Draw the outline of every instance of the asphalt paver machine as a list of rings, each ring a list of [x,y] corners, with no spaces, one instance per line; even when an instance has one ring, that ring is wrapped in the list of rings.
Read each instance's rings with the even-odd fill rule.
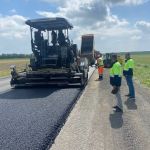
[[[77,45],[70,42],[69,35],[69,30],[73,28],[72,24],[71,24],[64,18],[43,18],[41,19],[37,19],[27,20],[25,23],[30,26],[31,36],[31,48],[33,53],[31,57],[29,66],[25,68],[23,72],[18,72],[15,66],[12,67],[11,75],[12,77],[10,83],[13,87],[19,86],[32,85],[45,85],[49,84],[56,85],[80,84],[80,86],[84,86],[87,82],[88,78],[88,61],[85,57],[80,58],[78,52]]]
[[[112,65],[112,53],[107,53],[103,55],[104,67],[106,68],[110,68]]]

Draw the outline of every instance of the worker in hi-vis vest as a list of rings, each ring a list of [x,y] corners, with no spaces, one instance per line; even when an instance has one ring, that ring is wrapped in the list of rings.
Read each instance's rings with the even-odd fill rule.
[[[125,62],[124,67],[123,74],[125,77],[129,90],[129,92],[126,96],[130,98],[128,99],[132,99],[135,100],[135,91],[133,81],[133,74],[134,64],[134,60],[131,58],[130,53],[126,53],[128,54],[125,54]]]
[[[117,55],[115,54],[113,54],[112,57],[112,67],[110,69],[110,83],[113,87],[112,91],[110,92],[116,96],[116,100],[117,102],[116,106],[112,107],[116,109],[114,110],[117,112],[123,112],[122,99],[121,100],[120,89],[122,77],[122,69],[121,65],[117,59]]]
[[[99,54],[97,60],[98,73],[99,75],[99,80],[103,80],[103,79],[104,65],[102,55],[103,54]]]

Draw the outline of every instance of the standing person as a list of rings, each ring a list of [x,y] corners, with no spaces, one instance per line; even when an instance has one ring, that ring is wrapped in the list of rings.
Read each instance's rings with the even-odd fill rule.
[[[134,60],[131,58],[130,53],[126,53],[128,54],[125,54],[125,63],[124,67],[123,74],[125,77],[129,90],[129,93],[125,96],[127,96],[131,99],[134,99],[135,101],[135,92],[133,82],[133,74],[134,64]]]
[[[99,76],[99,80],[103,80],[103,79],[104,65],[102,55],[103,54],[99,54],[97,59],[97,63]]]
[[[122,69],[121,65],[117,59],[117,55],[115,54],[113,55],[112,56],[112,63],[113,63],[111,68],[110,69],[110,83],[113,87],[113,89],[111,93],[114,94],[115,94],[117,102],[117,105],[112,108],[115,108],[115,111],[118,112],[123,112],[122,99],[121,100],[120,89],[122,77]]]
[[[66,39],[64,34],[62,30],[59,30],[58,35],[58,42],[60,46],[64,46],[66,43],[65,39],[66,41]]]
[[[53,46],[55,46],[57,42],[57,35],[55,31],[53,30],[52,29],[51,35],[52,39],[51,44],[52,42]]]

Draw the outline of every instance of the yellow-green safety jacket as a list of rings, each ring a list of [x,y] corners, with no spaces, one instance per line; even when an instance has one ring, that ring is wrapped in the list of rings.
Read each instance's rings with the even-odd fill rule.
[[[112,66],[110,69],[110,84],[113,86],[121,86],[122,73],[122,69],[121,65],[117,60]]]
[[[97,59],[97,66],[99,67],[104,66],[103,59],[102,57],[101,57]]]
[[[131,58],[127,60],[126,59],[124,66],[123,75],[126,76],[128,75],[133,76],[134,62],[135,61]]]

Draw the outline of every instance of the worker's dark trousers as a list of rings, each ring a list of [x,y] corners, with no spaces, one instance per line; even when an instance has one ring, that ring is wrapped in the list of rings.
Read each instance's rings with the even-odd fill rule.
[[[130,97],[135,98],[135,92],[133,82],[132,76],[128,76],[130,75],[126,76],[125,76],[129,90],[129,93]]]

